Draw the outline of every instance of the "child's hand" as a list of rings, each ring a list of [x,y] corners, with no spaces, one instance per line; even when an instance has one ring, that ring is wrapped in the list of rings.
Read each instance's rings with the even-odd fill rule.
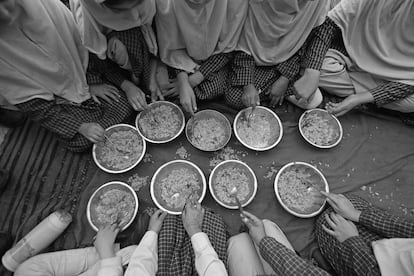
[[[259,93],[257,90],[254,86],[255,85],[248,85],[243,88],[244,90],[242,97],[242,103],[247,107],[254,107],[261,104],[260,103]]]
[[[104,136],[105,130],[97,123],[82,123],[78,130],[80,134],[81,134],[85,137],[90,141],[94,143],[96,143],[104,141]]]
[[[149,231],[153,231],[157,233],[160,231],[163,221],[167,214],[168,213],[161,210],[156,210],[152,216],[151,216],[148,228]]]
[[[113,101],[119,101],[120,96],[121,97],[117,88],[111,85],[107,84],[98,84],[96,85],[90,85],[89,89],[93,100],[98,103],[101,104],[100,99],[99,101],[98,97],[101,98],[107,102],[110,103]]]
[[[94,245],[100,257],[100,259],[110,258],[115,256],[114,245],[115,239],[119,231],[120,230],[118,225],[114,224],[110,225],[109,224],[104,227],[100,229],[99,230],[96,236],[96,238],[94,242]]]
[[[137,111],[141,111],[147,108],[148,106],[145,98],[145,94],[141,89],[131,82],[126,80],[121,85],[122,90],[126,93],[128,100],[132,107]]]
[[[260,242],[266,235],[264,227],[263,221],[249,212],[244,211],[241,214],[242,219],[243,223],[245,223],[249,230],[249,234],[257,246]]]
[[[293,84],[296,97],[298,100],[302,100],[308,102],[310,101],[311,97],[315,92],[318,87],[319,81],[320,73],[318,70],[310,69],[305,69],[304,75],[300,78]]]
[[[325,215],[326,220],[330,228],[329,228],[324,225],[322,225],[323,230],[329,234],[333,236],[341,243],[348,239],[349,238],[359,235],[358,231],[354,223],[345,219],[341,216],[333,212],[330,215],[326,214]]]
[[[358,222],[361,212],[354,207],[350,200],[343,195],[342,194],[338,194],[328,193],[321,191],[321,195],[322,193],[326,197],[327,201],[337,214],[338,214],[345,218],[354,222]]]
[[[290,80],[283,76],[280,76],[278,80],[276,80],[267,94],[271,101],[270,100],[270,105],[274,108],[277,104],[282,105],[289,82],[289,81]]]
[[[177,77],[179,90],[180,102],[184,110],[189,113],[193,116],[195,114],[193,113],[197,111],[197,106],[195,94],[189,83],[188,75],[186,73],[183,72],[179,73]]]

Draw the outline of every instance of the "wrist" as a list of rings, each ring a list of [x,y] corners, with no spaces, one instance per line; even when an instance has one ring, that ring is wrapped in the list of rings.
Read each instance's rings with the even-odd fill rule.
[[[114,257],[115,255],[114,249],[112,244],[112,246],[108,247],[99,248],[98,252],[100,259],[104,259]]]
[[[128,80],[124,80],[121,85],[122,86],[120,86],[122,90],[126,93],[129,91],[133,84],[133,83]]]
[[[198,232],[202,232],[200,227],[196,226],[190,226],[192,227],[188,227],[187,232],[190,238],[195,234],[200,233]]]

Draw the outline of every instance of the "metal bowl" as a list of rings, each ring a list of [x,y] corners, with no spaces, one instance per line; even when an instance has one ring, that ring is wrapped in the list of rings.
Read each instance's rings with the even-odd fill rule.
[[[218,203],[224,207],[230,209],[238,209],[238,205],[233,198],[231,203],[226,203],[219,199],[215,186],[218,182],[215,182],[215,178],[219,172],[225,169],[231,168],[235,168],[243,170],[246,175],[248,179],[249,187],[249,192],[244,200],[240,200],[241,205],[244,207],[248,205],[254,198],[256,194],[257,190],[257,179],[253,170],[245,163],[238,160],[228,160],[222,162],[215,167],[211,173],[209,179],[209,189],[211,194],[217,203]]]
[[[185,168],[189,170],[196,175],[196,177],[201,187],[197,192],[198,200],[201,203],[204,198],[206,191],[206,180],[204,175],[202,171],[198,166],[191,162],[184,160],[176,160],[165,163],[161,166],[155,173],[152,178],[150,187],[150,191],[152,199],[159,209],[163,210],[171,214],[177,215],[182,213],[182,210],[186,201],[189,196],[194,196],[194,194],[186,195],[186,191],[175,191],[171,198],[176,194],[178,194],[178,200],[182,200],[181,201],[183,205],[176,208],[173,206],[168,206],[167,202],[163,199],[161,195],[162,193],[160,184],[163,179],[169,176],[171,172],[175,170]]]
[[[115,174],[122,173],[128,171],[138,165],[141,160],[145,154],[146,148],[146,143],[142,136],[139,133],[136,128],[130,125],[126,124],[120,124],[109,127],[105,130],[106,136],[109,137],[115,132],[123,130],[131,130],[138,138],[140,145],[136,146],[142,146],[141,150],[140,155],[135,157],[133,161],[130,165],[123,168],[118,169],[110,166],[101,160],[101,152],[104,147],[113,146],[111,143],[117,142],[111,140],[96,144],[93,145],[92,152],[93,158],[97,166],[101,169],[106,172]],[[131,155],[123,154],[121,158],[127,159],[131,158]]]
[[[325,110],[323,109],[312,109],[304,112],[301,116],[299,120],[299,130],[302,136],[307,142],[316,147],[321,148],[332,148],[339,144],[342,139],[343,135],[343,129],[339,120],[334,116]],[[310,134],[312,133],[306,133],[305,128],[311,127],[314,123],[315,124],[319,123],[324,122],[322,127],[316,129],[315,133],[319,134],[323,131],[329,131],[334,136],[330,140],[326,133],[325,136],[326,141],[316,141]],[[309,116],[317,116],[318,120],[312,122],[308,120]]]
[[[282,167],[278,172],[275,179],[274,184],[274,190],[277,198],[279,202],[286,211],[295,216],[303,218],[308,218],[313,217],[319,214],[323,209],[326,203],[326,200],[324,196],[317,193],[323,189],[325,192],[329,192],[329,188],[328,183],[326,179],[322,173],[314,166],[310,164],[303,162],[291,162]],[[316,204],[307,210],[300,210],[293,206],[289,206],[282,198],[281,191],[282,185],[290,185],[288,184],[280,183],[280,179],[283,173],[293,171],[297,174],[300,173],[304,173],[309,174],[305,180],[307,182],[306,185],[313,185],[308,187],[304,187],[303,193],[307,196],[312,197],[312,198]],[[315,195],[322,198],[323,196],[323,201],[319,202],[318,201]],[[289,191],[287,192],[292,192],[294,188],[290,187],[290,189],[285,189]],[[304,202],[304,198],[302,194],[301,202]],[[305,185],[302,179],[302,184],[300,185]]]
[[[133,196],[134,200],[134,208],[133,213],[130,219],[122,226],[121,231],[126,230],[134,220],[136,216],[139,207],[138,198],[134,190],[130,186],[125,183],[118,181],[113,181],[105,184],[101,186],[93,193],[89,199],[87,206],[86,212],[87,218],[92,228],[96,231],[98,231],[98,226],[95,218],[96,212],[93,207],[97,205],[99,201],[99,197],[103,194],[111,190],[117,189],[118,190],[125,191],[129,193]]]
[[[184,128],[185,124],[185,118],[183,113],[181,109],[175,104],[171,102],[165,101],[158,101],[153,103],[149,104],[149,108],[143,111],[138,114],[135,120],[135,125],[139,132],[144,138],[146,141],[157,144],[166,143],[171,141],[178,137],[182,132]],[[167,124],[163,123],[168,119],[171,119],[174,113],[176,116],[176,123],[174,129],[171,129],[171,131],[162,133],[162,137],[159,137],[160,134],[150,133],[149,130],[156,132],[165,131],[166,127],[171,127],[172,123],[171,124]],[[162,113],[163,118],[158,115],[154,115],[154,110],[163,106],[168,109],[169,109],[170,113]],[[149,128],[145,129],[144,124],[144,120],[150,120]]]
[[[233,127],[237,139],[247,148],[257,151],[265,151],[273,148],[281,141],[283,134],[283,127],[280,119],[273,111],[268,108],[260,106],[257,106],[254,110],[249,120],[249,117],[252,111],[252,107],[245,108],[238,113],[234,121]],[[251,137],[246,136],[248,133],[254,136]],[[264,133],[267,129],[268,133]]]
[[[231,125],[228,119],[221,113],[217,111],[213,110],[203,110],[198,112],[192,117],[188,120],[185,131],[187,139],[194,147],[203,151],[211,152],[221,149],[226,146],[229,141],[231,137]],[[214,120],[218,127],[221,128],[222,134],[218,141],[211,136],[218,133],[215,130],[210,128],[204,128],[208,131],[201,136],[194,137],[194,131],[197,124],[204,123],[207,121],[205,120]],[[202,142],[199,142],[200,139],[204,139],[208,142],[212,142],[212,145],[202,145]]]

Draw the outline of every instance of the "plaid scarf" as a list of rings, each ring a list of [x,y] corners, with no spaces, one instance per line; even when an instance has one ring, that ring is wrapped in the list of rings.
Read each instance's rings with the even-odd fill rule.
[[[164,220],[163,225],[158,238],[158,276],[169,276],[198,275],[195,268],[195,257],[190,238],[184,229],[181,216],[168,215]],[[221,217],[210,210],[206,209],[203,221],[202,231],[207,234],[212,245],[221,261],[225,264],[227,264],[227,242],[229,237],[224,223]]]

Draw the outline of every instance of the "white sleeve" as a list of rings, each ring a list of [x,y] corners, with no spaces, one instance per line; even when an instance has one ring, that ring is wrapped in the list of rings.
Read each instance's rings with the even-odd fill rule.
[[[99,261],[98,268],[97,276],[122,276],[123,274],[122,263],[120,255],[115,257],[103,259]]]
[[[206,234],[202,232],[194,234],[191,238],[192,245],[195,253],[195,264],[197,272],[201,276],[217,276],[228,275],[225,266],[221,260],[219,259],[217,254],[211,244]]]
[[[144,276],[155,276],[158,269],[158,261],[157,244],[158,234],[153,231],[147,231],[139,244],[135,250],[130,260],[129,264],[125,273],[125,276],[133,276],[137,275]]]

